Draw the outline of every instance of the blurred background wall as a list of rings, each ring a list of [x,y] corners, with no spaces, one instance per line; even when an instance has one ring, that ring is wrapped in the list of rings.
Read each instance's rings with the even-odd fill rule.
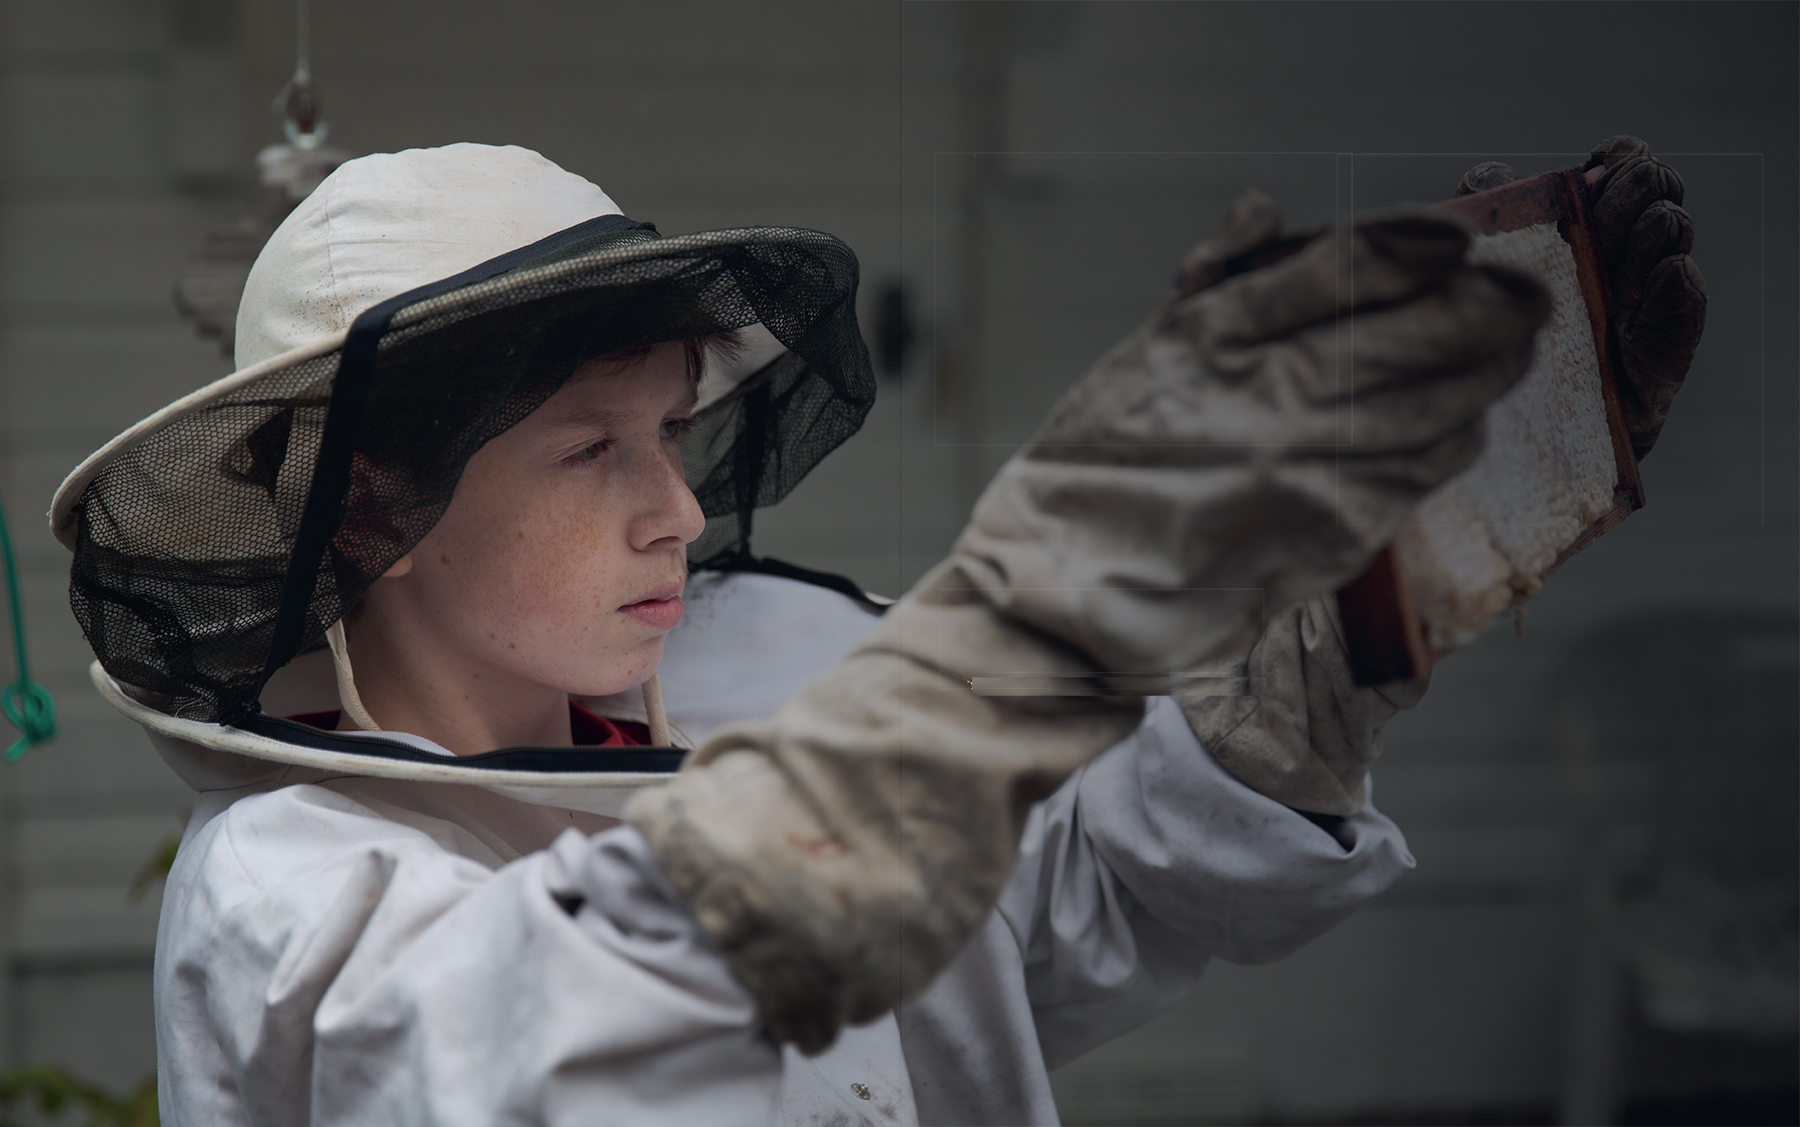
[[[1502,157],[1525,173],[1572,164],[1609,133],[1642,135],[1683,171],[1712,302],[1707,338],[1671,423],[1643,472],[1651,505],[1558,574],[1517,632],[1502,627],[1442,666],[1426,704],[1392,726],[1374,796],[1407,832],[1420,868],[1372,907],[1281,965],[1216,968],[1175,1012],[1058,1075],[1066,1117],[1079,1122],[1526,1122],[1583,1106],[1645,1122],[1793,1122],[1793,973],[1796,532],[1797,7],[1791,3],[1452,4],[704,2],[313,0],[311,58],[333,144],[356,154],[468,140],[527,145],[604,186],[628,213],[670,233],[764,222],[816,227],[846,238],[864,262],[863,324],[886,361],[881,396],[865,430],[758,524],[757,549],[895,595],[943,552],[981,485],[1073,378],[1154,304],[1181,254],[1245,186],[1274,194],[1296,226],[1449,194],[1464,167]],[[281,135],[269,103],[294,66],[294,7],[271,0],[5,0],[0,6],[0,481],[19,547],[38,674],[59,696],[63,738],[0,772],[0,1062],[55,1061],[122,1089],[154,1068],[148,981],[158,898],[126,892],[190,801],[134,727],[109,714],[86,686],[87,651],[66,607],[66,559],[40,519],[58,480],[86,454],[149,411],[231,368],[173,309],[169,287],[209,230],[262,206],[252,158]],[[1698,938],[1660,939],[1672,920],[1700,921]]]

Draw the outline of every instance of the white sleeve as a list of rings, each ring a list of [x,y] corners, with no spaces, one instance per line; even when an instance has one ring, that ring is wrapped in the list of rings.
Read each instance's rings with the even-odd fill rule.
[[[1023,950],[1029,996],[1047,1064],[1051,1069],[1138,1025],[1177,1000],[1213,956],[1244,964],[1277,960],[1333,926],[1390,885],[1415,864],[1396,825],[1371,807],[1325,827],[1243,785],[1219,767],[1199,742],[1174,700],[1155,697],[1135,733],[1083,768],[1034,812],[1026,828],[1021,860],[998,905]]]
[[[397,823],[328,788],[304,786],[244,798],[208,823],[182,849],[165,898],[157,971],[159,1063],[166,1123],[491,1125],[495,1123],[768,1124],[776,1106],[780,1055],[760,1034],[754,1005],[692,919],[664,888],[637,833],[626,826],[589,838],[568,830],[549,848],[493,870],[443,846],[429,830]]]

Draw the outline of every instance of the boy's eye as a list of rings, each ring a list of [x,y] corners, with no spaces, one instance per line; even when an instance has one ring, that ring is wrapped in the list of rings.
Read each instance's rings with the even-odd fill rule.
[[[601,439],[565,457],[565,463],[578,464],[592,462],[613,445],[613,441],[609,439]]]
[[[692,419],[670,419],[663,422],[661,429],[661,436],[666,439],[679,439],[692,427]]]

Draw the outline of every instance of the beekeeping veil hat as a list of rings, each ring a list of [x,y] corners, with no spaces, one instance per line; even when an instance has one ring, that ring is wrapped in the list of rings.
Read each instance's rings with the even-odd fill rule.
[[[874,380],[854,315],[858,262],[842,241],[811,230],[762,227],[669,237],[626,217],[601,189],[523,148],[461,144],[360,158],[342,165],[277,229],[250,272],[238,318],[235,372],[164,408],[101,448],[62,483],[50,514],[54,533],[72,551],[71,604],[105,672],[168,714],[231,725],[254,715],[266,680],[323,633],[438,522],[471,455],[549,398],[585,360],[622,349],[743,329],[750,344],[736,358],[709,357],[693,429],[683,443],[689,481],[710,521],[689,556],[699,566],[743,550],[750,510],[780,500],[816,462],[858,428],[873,398]]]

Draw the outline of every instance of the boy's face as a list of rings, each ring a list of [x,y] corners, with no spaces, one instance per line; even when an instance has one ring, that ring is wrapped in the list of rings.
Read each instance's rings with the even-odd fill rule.
[[[660,660],[664,636],[680,620],[686,545],[701,534],[705,520],[684,479],[677,440],[695,401],[680,343],[660,347],[638,363],[621,369],[592,362],[531,415],[486,445],[470,460],[443,517],[429,535],[370,592],[383,604],[381,618],[413,618],[407,633],[419,644],[449,648],[433,657],[465,668],[465,691],[478,696],[537,688],[589,696],[621,691],[648,679]]]

